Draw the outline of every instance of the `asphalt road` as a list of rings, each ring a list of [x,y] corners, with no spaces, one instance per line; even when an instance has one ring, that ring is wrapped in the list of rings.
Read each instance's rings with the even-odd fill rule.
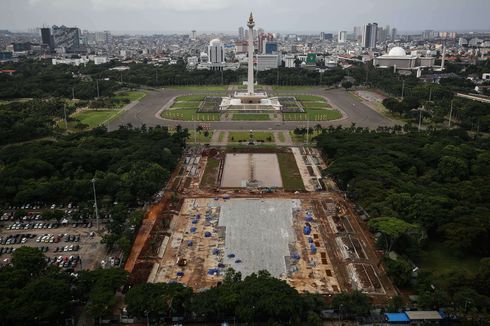
[[[121,125],[131,124],[132,126],[139,127],[143,125],[150,126],[162,125],[173,127],[180,125],[186,128],[194,128],[195,122],[190,122],[170,120],[160,118],[157,113],[172,100],[176,96],[192,94],[208,94],[212,92],[190,92],[183,90],[162,89],[164,90],[151,90],[141,101],[108,123],[108,130],[115,130]],[[394,122],[375,111],[341,89],[328,90],[312,89],[310,92],[302,91],[301,94],[307,93],[326,97],[333,107],[338,109],[343,112],[344,117],[338,120],[318,122],[316,121],[310,121],[311,128],[319,123],[324,127],[341,125],[350,127],[353,122],[359,127],[366,127],[374,129],[380,126],[393,126]],[[209,125],[211,129],[222,130],[292,130],[297,127],[305,126],[306,121],[284,121],[280,122],[276,121],[217,121],[213,122],[201,122]]]

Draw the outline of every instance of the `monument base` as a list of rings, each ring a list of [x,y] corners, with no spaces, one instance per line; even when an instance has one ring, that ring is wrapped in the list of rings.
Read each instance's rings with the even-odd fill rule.
[[[269,98],[265,92],[261,93],[252,93],[252,94],[245,92],[236,92],[232,97],[223,97],[220,106],[220,111],[228,111],[249,112],[280,111],[282,107],[277,97]]]

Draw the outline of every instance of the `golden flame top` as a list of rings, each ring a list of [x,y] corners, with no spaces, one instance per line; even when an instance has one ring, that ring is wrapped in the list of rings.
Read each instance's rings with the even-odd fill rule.
[[[254,22],[252,13],[251,11],[248,22],[249,24],[253,24]]]

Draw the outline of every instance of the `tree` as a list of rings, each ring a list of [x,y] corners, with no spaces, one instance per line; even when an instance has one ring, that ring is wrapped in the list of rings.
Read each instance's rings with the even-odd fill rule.
[[[353,85],[352,82],[348,81],[344,81],[346,82],[342,82],[341,86],[346,89],[350,89]]]
[[[405,301],[403,297],[398,295],[393,297],[388,301],[388,304],[385,311],[393,313],[399,312],[403,309],[405,305]]]
[[[399,238],[400,238],[404,235],[418,231],[418,226],[413,224],[408,223],[400,219],[392,217],[379,217],[381,218],[376,218],[369,221],[368,224],[370,228],[374,232],[380,232],[382,238],[381,242],[385,251],[386,252],[390,252],[393,246]]]
[[[162,317],[183,316],[187,311],[189,307],[192,294],[192,289],[188,288],[181,284],[147,283],[144,284],[136,285],[128,292],[125,299],[128,306],[128,312],[134,316],[143,317],[147,314],[151,317]]]
[[[47,266],[45,258],[41,251],[36,248],[32,247],[28,247],[22,246],[15,251],[12,255],[12,263],[15,269],[20,271],[24,271],[32,275],[39,275],[44,269]]]
[[[334,309],[338,309],[341,314],[345,314],[349,316],[361,316],[369,314],[371,307],[371,300],[368,296],[361,292],[357,290],[349,293],[345,292],[334,295],[331,304]]]
[[[410,263],[403,258],[399,257],[395,260],[387,257],[384,257],[383,261],[385,266],[387,270],[387,274],[391,277],[397,286],[401,287],[405,287],[409,285],[411,279],[412,273],[412,267]]]

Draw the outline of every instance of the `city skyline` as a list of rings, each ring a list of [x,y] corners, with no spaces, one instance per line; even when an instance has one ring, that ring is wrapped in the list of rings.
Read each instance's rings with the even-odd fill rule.
[[[200,32],[220,32],[236,34],[238,26],[244,26],[243,13],[252,11],[262,23],[259,27],[279,32],[298,32],[307,33],[345,30],[350,32],[354,26],[364,25],[369,22],[377,22],[381,25],[397,26],[400,32],[418,32],[428,29],[455,31],[481,31],[490,29],[485,16],[490,9],[490,1],[474,0],[471,7],[454,0],[446,1],[443,6],[435,1],[414,0],[409,3],[392,3],[386,0],[351,1],[347,4],[330,1],[309,0],[301,7],[291,0],[279,1],[275,0],[265,1],[254,0],[246,3],[229,0],[211,0],[203,2],[196,0],[141,0],[137,1],[121,0],[91,0],[82,2],[77,0],[6,0],[2,5],[3,9],[0,13],[0,28],[18,31],[36,27],[56,25],[78,26],[83,30],[101,31],[106,30],[116,33],[187,33],[194,28]],[[304,20],[306,14],[310,19]]]

